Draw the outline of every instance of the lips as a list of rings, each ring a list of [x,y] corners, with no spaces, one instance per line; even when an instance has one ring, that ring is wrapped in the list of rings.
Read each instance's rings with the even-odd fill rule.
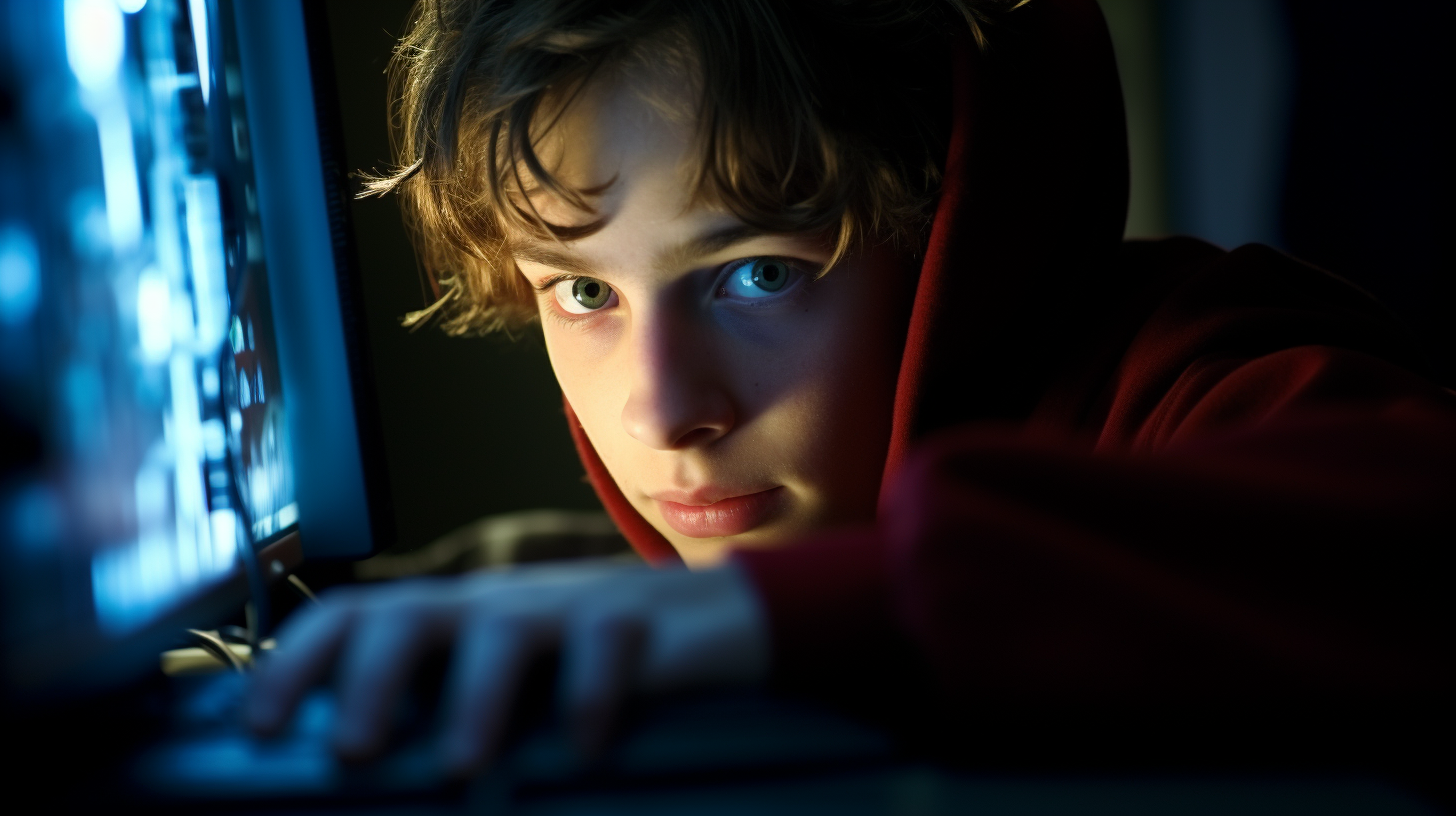
[[[746,532],[762,524],[777,511],[784,497],[784,488],[776,487],[764,491],[719,499],[710,503],[699,503],[689,494],[665,494],[685,501],[681,502],[658,496],[653,497],[666,523],[680,534],[694,538],[706,538],[730,536]]]

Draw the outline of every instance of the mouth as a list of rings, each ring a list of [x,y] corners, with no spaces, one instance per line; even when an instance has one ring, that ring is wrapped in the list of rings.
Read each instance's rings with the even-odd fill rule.
[[[684,498],[690,504],[653,496],[666,523],[680,534],[693,538],[707,538],[737,535],[758,527],[778,510],[784,496],[784,488],[780,486],[750,494],[728,497],[707,503],[696,503],[691,496],[680,494],[671,494],[675,498]]]

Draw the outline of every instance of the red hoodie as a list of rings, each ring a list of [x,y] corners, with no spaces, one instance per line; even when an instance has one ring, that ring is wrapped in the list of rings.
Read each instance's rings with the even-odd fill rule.
[[[1094,0],[1039,0],[1004,17],[985,52],[963,49],[954,59],[953,127],[945,180],[920,277],[896,395],[894,427],[876,527],[827,533],[777,549],[736,553],[759,590],[771,624],[777,677],[788,684],[840,698],[869,688],[852,677],[887,654],[910,654],[926,694],[963,710],[987,701],[1075,707],[1155,700],[1324,699],[1434,693],[1450,687],[1449,606],[1437,554],[1456,526],[1456,396],[1420,376],[1422,359],[1402,327],[1364,293],[1333,276],[1259,245],[1228,252],[1192,239],[1122,243],[1128,176],[1123,111],[1110,40]],[[577,447],[603,503],[639,552],[655,563],[676,560],[671,547],[625,500],[571,415]]]

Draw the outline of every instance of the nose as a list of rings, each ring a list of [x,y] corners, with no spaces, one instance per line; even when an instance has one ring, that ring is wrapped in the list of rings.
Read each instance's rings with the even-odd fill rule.
[[[659,450],[677,450],[710,444],[726,435],[734,426],[736,415],[731,395],[714,360],[711,338],[705,337],[686,321],[677,321],[666,317],[638,324],[633,350],[630,391],[622,412],[622,424],[629,435],[651,448]]]

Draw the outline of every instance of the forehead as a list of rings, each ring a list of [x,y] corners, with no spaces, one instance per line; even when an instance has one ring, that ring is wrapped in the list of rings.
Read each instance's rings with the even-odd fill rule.
[[[524,167],[519,168],[531,202],[549,223],[573,226],[614,212],[631,199],[647,198],[664,208],[690,209],[688,195],[697,162],[692,150],[694,122],[686,112],[693,109],[691,81],[665,71],[635,64],[605,70],[563,98],[549,100],[537,117],[536,151],[543,165],[561,185],[580,191],[594,191],[588,201],[600,211],[595,217],[540,189]]]

